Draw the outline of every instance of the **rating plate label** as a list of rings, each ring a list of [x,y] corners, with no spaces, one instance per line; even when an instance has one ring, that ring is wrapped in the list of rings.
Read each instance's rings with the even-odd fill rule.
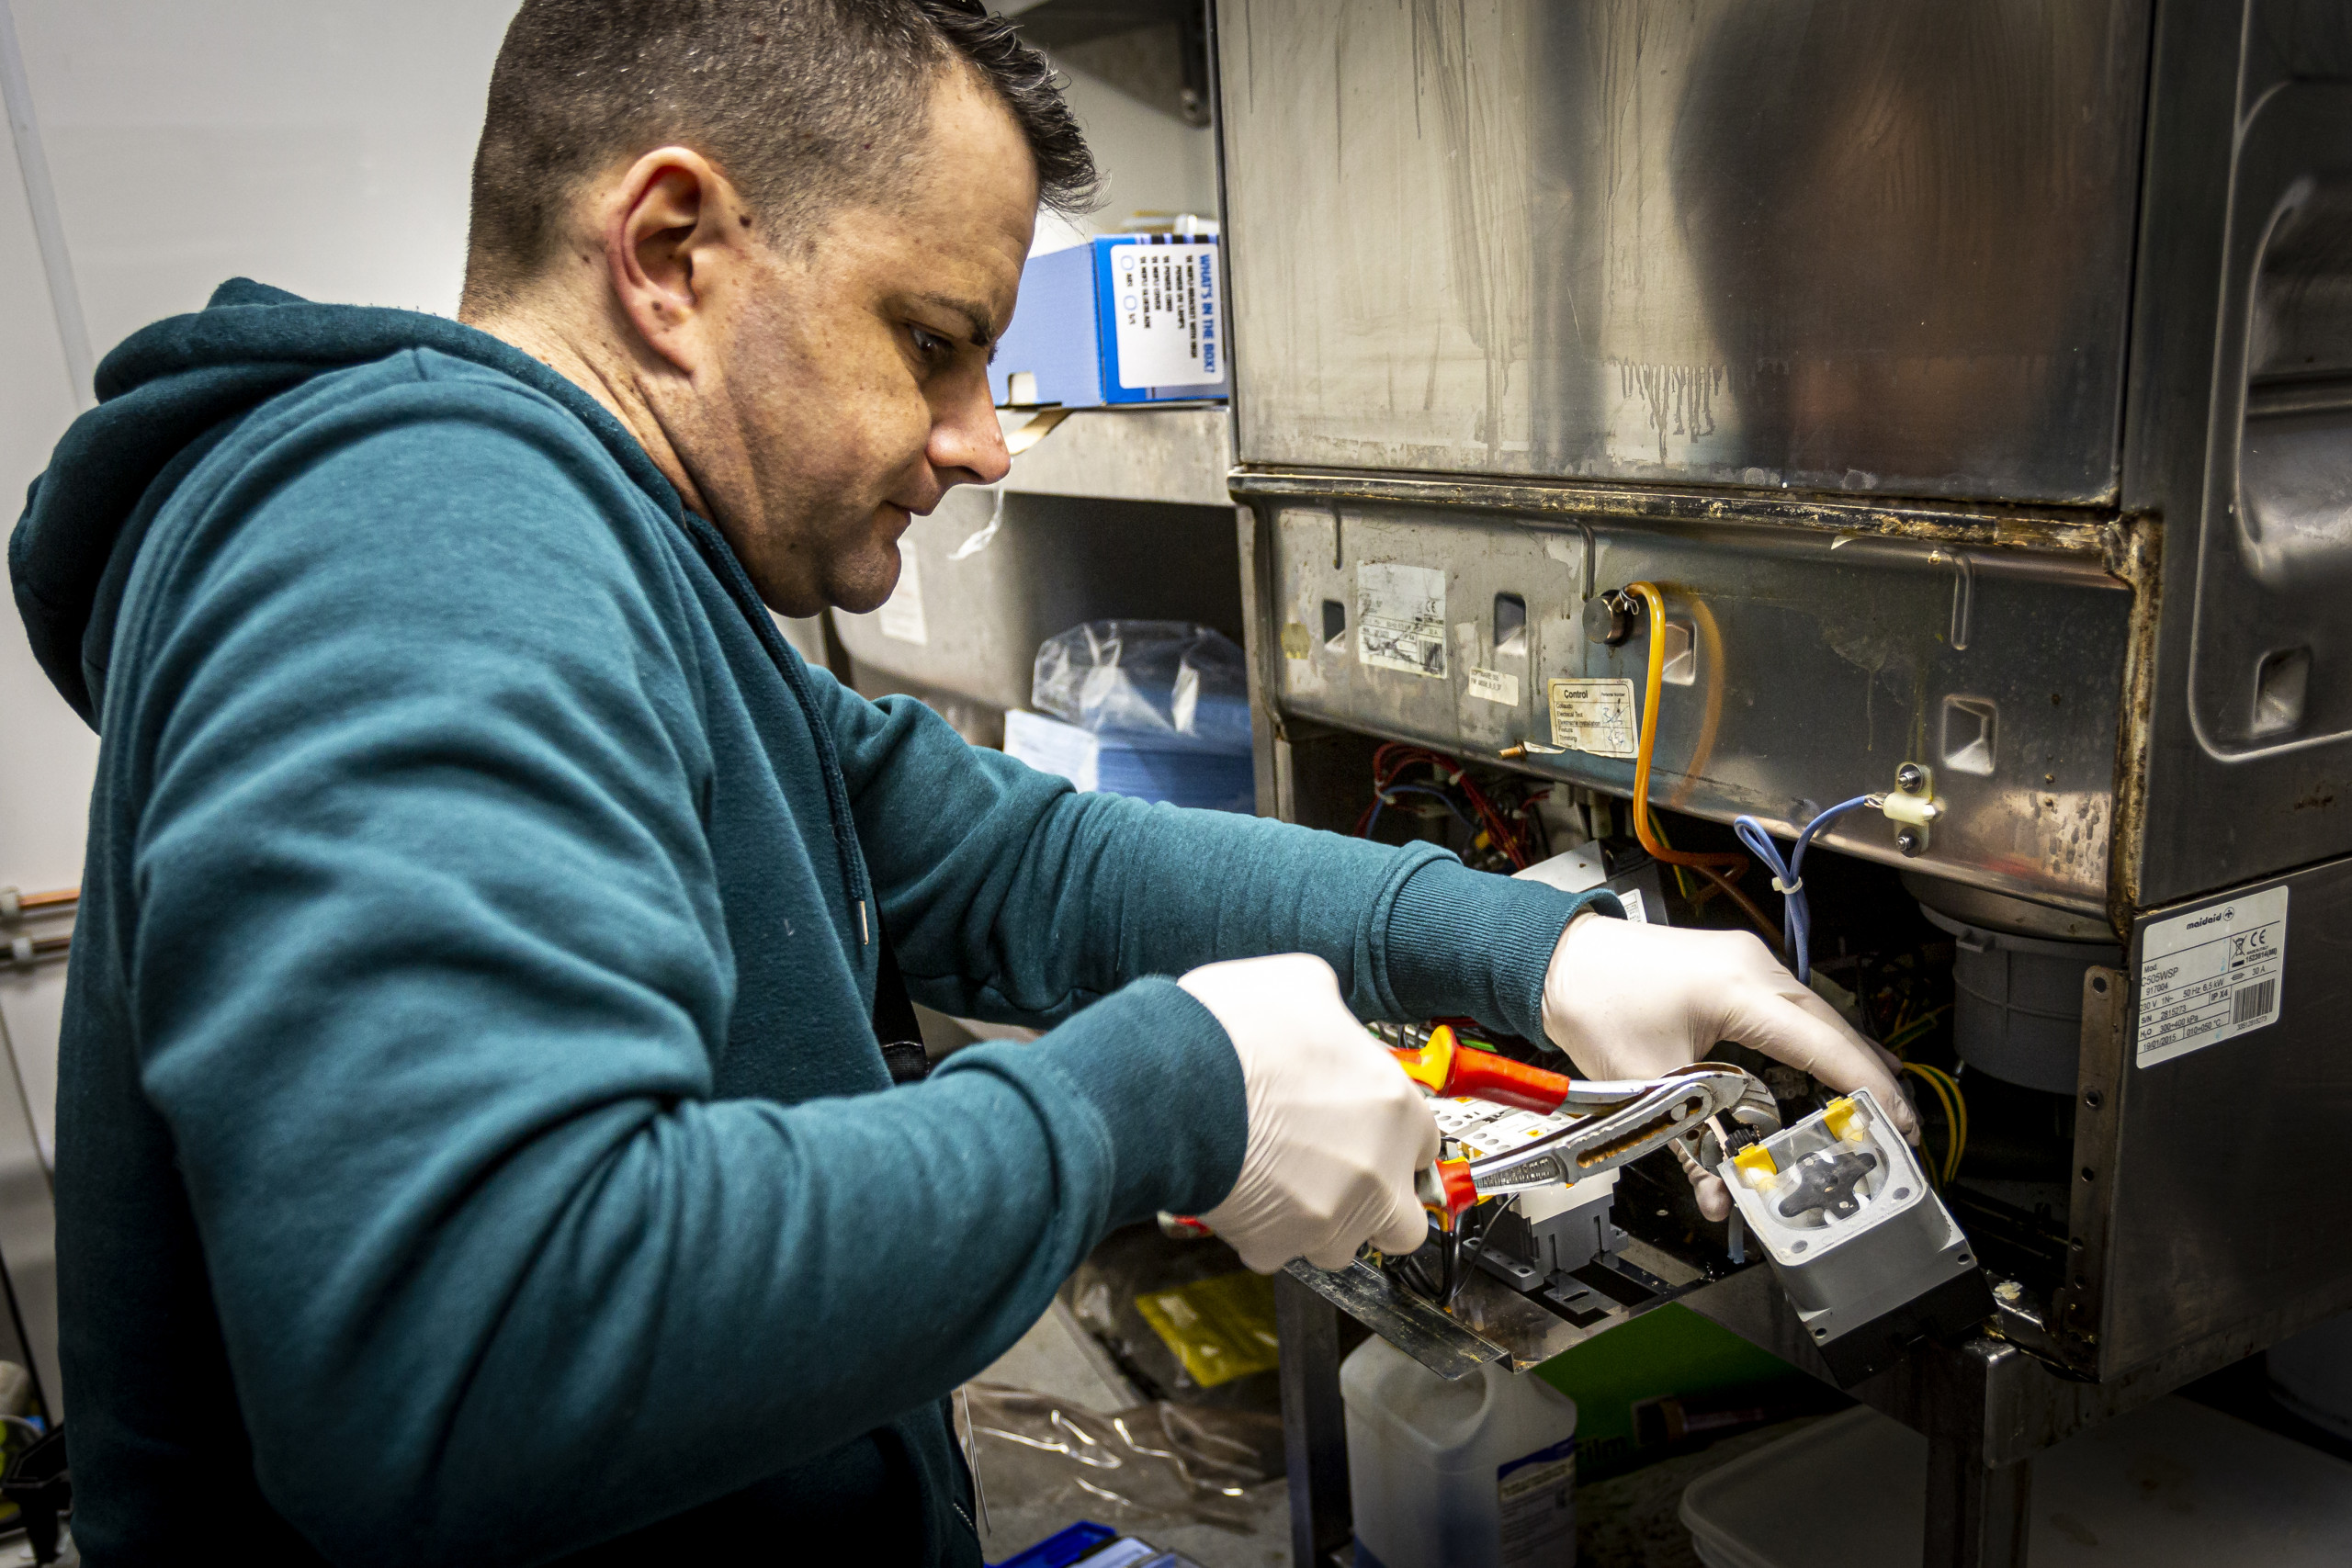
[[[2154,923],[2146,929],[2140,969],[2140,1001],[2135,1061],[2144,1068],[2266,1027],[2280,1017],[2283,962],[2286,949],[2289,888],[2281,886]]]

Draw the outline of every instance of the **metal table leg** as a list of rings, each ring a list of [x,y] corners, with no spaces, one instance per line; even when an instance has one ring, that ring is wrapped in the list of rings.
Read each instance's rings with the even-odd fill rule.
[[[1997,1463],[1987,1436],[1993,1404],[1992,1361],[1973,1345],[1957,1351],[1928,1351],[1921,1370],[1928,1394],[1923,1426],[1928,1439],[1922,1563],[1925,1568],[2026,1568],[2030,1524],[2030,1460]]]
[[[2030,1520],[2030,1461],[2020,1461],[1997,1469],[1985,1469],[1977,1453],[1961,1445],[1931,1439],[1927,1483],[1923,1568],[2025,1568]]]
[[[1343,1410],[1339,1380],[1339,1314],[1328,1301],[1283,1271],[1273,1276],[1280,1361],[1279,1374],[1292,1524],[1294,1568],[1325,1568],[1331,1555],[1351,1544],[1352,1528]]]

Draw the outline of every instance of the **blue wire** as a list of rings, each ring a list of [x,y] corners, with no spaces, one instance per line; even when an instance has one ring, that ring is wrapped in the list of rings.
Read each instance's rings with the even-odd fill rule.
[[[1739,838],[1763,863],[1784,889],[1785,930],[1792,965],[1799,981],[1810,985],[1810,916],[1808,900],[1802,885],[1802,869],[1805,852],[1815,837],[1843,814],[1869,804],[1871,797],[1863,795],[1833,806],[1815,815],[1796,837],[1792,853],[1784,862],[1769,833],[1756,817],[1744,815],[1735,818],[1734,828]]]
[[[1375,804],[1366,824],[1362,836],[1367,839],[1372,838],[1381,812],[1395,795],[1406,794],[1425,795],[1439,801],[1475,837],[1483,829],[1462,812],[1442,791],[1429,786],[1407,784],[1392,784],[1376,795]]]

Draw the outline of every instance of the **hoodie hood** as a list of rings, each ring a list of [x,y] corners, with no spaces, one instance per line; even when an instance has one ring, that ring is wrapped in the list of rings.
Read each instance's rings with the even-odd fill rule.
[[[413,311],[316,303],[241,277],[220,285],[203,310],[155,322],[122,343],[98,366],[94,381],[99,405],[73,423],[33,486],[9,544],[9,567],[15,598],[37,660],[64,699],[95,728],[115,610],[147,524],[186,475],[245,414],[316,378],[413,349],[429,349],[499,370],[559,400],[584,422],[638,483],[673,513],[677,495],[633,437],[593,398],[547,366],[485,333],[447,319]]]

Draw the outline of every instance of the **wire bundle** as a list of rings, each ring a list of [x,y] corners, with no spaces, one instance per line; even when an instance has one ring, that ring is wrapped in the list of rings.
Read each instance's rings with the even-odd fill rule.
[[[1843,814],[1870,804],[1871,798],[1867,794],[1835,805],[1816,815],[1796,837],[1792,851],[1785,863],[1767,829],[1757,818],[1745,814],[1735,818],[1734,828],[1741,840],[1772,873],[1774,888],[1783,896],[1786,922],[1785,953],[1799,981],[1810,985],[1810,913],[1802,876],[1804,858],[1815,837]]]
[[[1424,748],[1392,741],[1378,748],[1374,758],[1374,800],[1358,819],[1354,836],[1370,838],[1384,808],[1409,795],[1435,799],[1465,828],[1475,846],[1481,836],[1517,870],[1523,870],[1539,859],[1540,841],[1531,842],[1542,830],[1532,809],[1533,802],[1548,790],[1532,790],[1515,807],[1505,807],[1475,780],[1458,759]],[[1430,769],[1436,777],[1429,782],[1400,783],[1401,776],[1419,766]],[[1454,798],[1456,793],[1469,806],[1466,813]]]
[[[1924,1082],[1941,1104],[1947,1123],[1947,1148],[1939,1171],[1939,1181],[1948,1184],[1956,1177],[1967,1142],[1968,1122],[1965,1098],[1955,1077],[1932,1065],[1905,1061],[1902,1070]]]
[[[1899,1018],[1896,1026],[1882,1040],[1886,1048],[1901,1055],[1932,1032],[1941,1016],[1951,1010],[1948,1002],[1907,1021]]]

